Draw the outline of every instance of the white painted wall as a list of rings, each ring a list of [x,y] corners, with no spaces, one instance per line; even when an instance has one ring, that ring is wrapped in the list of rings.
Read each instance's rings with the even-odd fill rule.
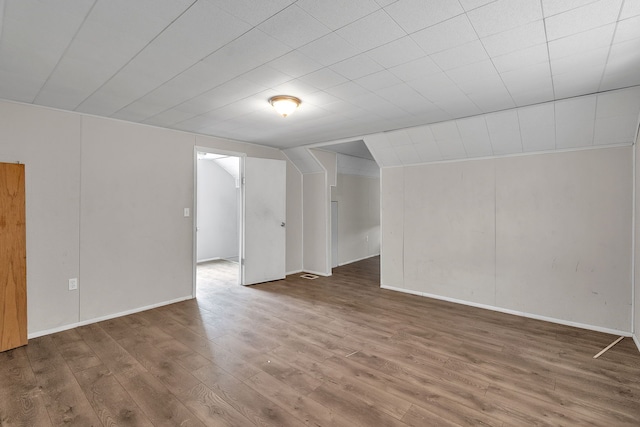
[[[404,281],[404,241],[405,223],[404,218],[405,168],[398,167],[381,169],[381,258],[381,286],[386,287],[393,287],[407,290]]]
[[[183,218],[183,209],[194,205],[194,145],[259,157],[284,159],[283,153],[276,149],[124,122],[16,103],[0,101],[0,161],[26,163],[28,329],[30,337],[130,311],[192,296],[193,217]],[[287,226],[288,241],[302,241],[302,231],[300,221]],[[292,211],[302,204],[300,191],[293,191],[288,197]],[[79,277],[79,291],[68,291],[68,278]],[[302,269],[298,260],[287,258],[287,269]]]
[[[303,270],[307,272],[324,275],[330,275],[328,255],[327,256],[328,245],[328,233],[327,229],[329,209],[327,205],[329,198],[325,172],[320,173],[306,174],[303,175],[303,232],[304,238],[303,243],[304,261]]]
[[[77,322],[79,314],[79,292],[68,292],[68,279],[78,277],[80,271],[79,258],[80,167],[81,115],[11,103],[0,102],[0,161],[25,163],[26,205],[27,271],[27,297],[28,329],[30,333]]]
[[[632,147],[614,148],[382,169],[382,285],[406,291],[611,331],[629,332],[631,325],[631,241]]]
[[[337,186],[331,188],[332,201],[338,202],[338,258],[339,266],[380,254],[380,179],[376,178],[358,175],[337,174]]]
[[[193,206],[193,135],[101,118],[84,116],[82,130],[80,231],[80,322],[134,309],[190,296],[192,291],[192,217],[183,218],[183,208]]]
[[[238,216],[239,190],[236,186],[236,179],[213,160],[198,160],[197,175],[197,261],[201,262],[214,259],[222,259],[237,258],[239,254],[239,231]],[[229,158],[239,163],[240,158]]]
[[[322,166],[327,173],[327,186],[333,186],[337,185],[337,153],[318,149],[309,149],[313,155]]]
[[[293,162],[287,160],[287,177],[286,224],[286,271],[288,275],[302,271],[303,265],[303,246],[302,231],[303,221],[302,200],[303,180],[302,175]]]

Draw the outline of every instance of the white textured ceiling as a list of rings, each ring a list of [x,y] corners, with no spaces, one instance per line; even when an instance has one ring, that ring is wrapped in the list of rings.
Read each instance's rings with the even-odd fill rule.
[[[447,124],[430,128],[436,141],[461,139],[465,153],[488,152],[485,132],[501,135],[491,140],[492,153],[513,151],[508,138],[532,123],[521,116],[550,121],[547,107],[529,110],[513,108],[640,85],[640,0],[195,0],[1,0],[0,98],[286,148],[441,122],[505,110],[509,111],[474,119],[456,121],[456,131]],[[303,102],[297,113],[285,119],[276,115],[266,101],[276,94],[298,95]],[[554,102],[554,136],[573,130],[562,121],[563,104]],[[463,154],[459,143],[440,152],[443,159]],[[466,136],[481,134],[473,147],[465,146]],[[393,152],[400,160],[413,152]],[[527,151],[527,142],[521,137],[522,150]]]
[[[364,139],[378,164],[383,167],[398,166],[442,161],[511,155],[523,153],[541,152],[632,144],[636,137],[640,112],[640,86],[545,103],[433,124],[365,136]]]

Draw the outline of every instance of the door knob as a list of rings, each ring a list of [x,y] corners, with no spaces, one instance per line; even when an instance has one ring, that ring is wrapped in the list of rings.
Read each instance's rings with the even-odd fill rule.
[[[285,227],[285,222],[281,222],[281,227]]]

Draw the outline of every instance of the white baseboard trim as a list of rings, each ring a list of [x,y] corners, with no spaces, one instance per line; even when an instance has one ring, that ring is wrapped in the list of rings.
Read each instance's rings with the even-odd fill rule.
[[[286,276],[296,274],[303,272],[303,270],[299,269],[301,270],[296,270],[288,272],[285,273]]]
[[[338,264],[338,266],[342,266],[357,262],[374,257],[381,255],[379,253],[377,254],[370,255],[356,259],[341,263]]]
[[[639,352],[640,350],[640,340],[637,336],[637,335],[634,334],[633,337],[633,339],[638,349]]]
[[[223,259],[219,257],[214,257],[212,258],[207,258],[199,260],[197,260],[197,264],[213,261],[219,260]]]
[[[91,319],[46,330],[36,332],[28,334],[28,339],[31,339],[79,327],[103,321],[136,313],[164,306],[195,298],[191,295],[183,297],[175,299],[142,307],[141,307]]]
[[[611,334],[620,336],[631,337],[632,333],[628,331],[624,331],[592,325],[560,319],[520,311],[478,303],[428,293],[389,286],[381,285],[381,288],[440,300],[494,311],[533,319],[545,321],[553,323]]]
[[[419,296],[424,296],[422,292],[412,290],[389,286],[383,285],[381,285],[381,288],[388,290],[400,292]]]

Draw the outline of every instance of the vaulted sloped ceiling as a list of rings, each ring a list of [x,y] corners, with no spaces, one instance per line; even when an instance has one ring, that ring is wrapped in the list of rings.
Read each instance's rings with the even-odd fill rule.
[[[415,153],[416,134],[425,133],[423,146],[417,153],[420,159],[465,157],[535,149],[598,143],[602,130],[614,140],[635,132],[633,120],[619,119],[622,130],[603,118],[608,91],[640,85],[640,0],[627,0],[85,0],[0,0],[0,98],[285,148],[365,136],[414,127],[397,147],[384,146],[387,135],[364,138],[382,164],[402,164]],[[284,120],[276,114],[266,101],[276,94],[295,95],[303,100],[298,112]],[[595,114],[591,135],[562,138],[590,113]],[[478,135],[478,141],[470,142],[469,135]],[[633,110],[635,100],[626,101]],[[628,96],[639,97],[637,89]]]
[[[573,149],[617,145],[630,145],[634,143],[640,114],[640,86],[619,90],[573,98],[433,124],[366,136],[364,139],[380,167],[397,166],[443,161]]]

